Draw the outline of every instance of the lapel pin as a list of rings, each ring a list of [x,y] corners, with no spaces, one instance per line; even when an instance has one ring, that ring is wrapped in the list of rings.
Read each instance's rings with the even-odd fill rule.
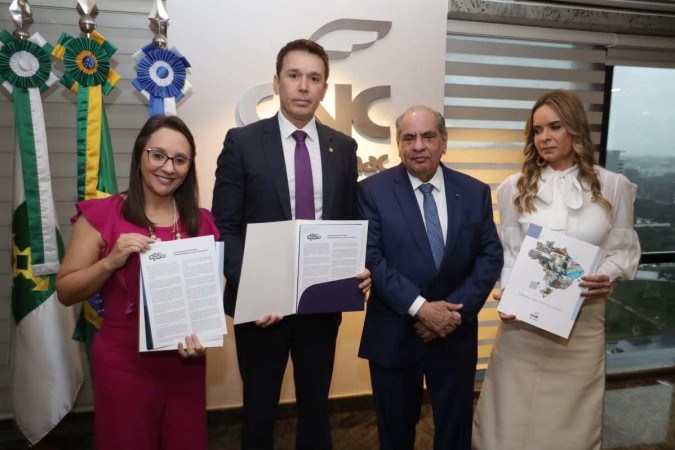
[[[330,154],[331,153],[335,152],[334,151],[334,150],[331,146],[329,149]]]
[[[455,197],[459,198],[460,196],[460,194],[459,193],[455,193]]]

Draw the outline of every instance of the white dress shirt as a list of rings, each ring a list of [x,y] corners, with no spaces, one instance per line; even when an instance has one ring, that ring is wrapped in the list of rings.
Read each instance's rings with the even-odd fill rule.
[[[445,188],[443,172],[439,167],[433,177],[427,182],[433,186],[432,194],[436,204],[444,242],[446,242],[448,225],[448,215]],[[424,215],[423,201],[424,195],[419,188],[424,182],[413,176],[408,171],[408,175],[418,204],[418,206],[426,227],[426,219]],[[423,296],[418,296],[408,310],[409,315],[414,317],[426,300]]]
[[[314,198],[315,214],[316,219],[322,219],[322,167],[319,140],[315,117],[301,129],[307,134],[305,144],[308,149],[312,171]],[[281,137],[289,189],[292,217],[296,218],[295,209],[295,162],[294,158],[295,152],[296,142],[292,135],[297,129],[279,110],[278,119]]]

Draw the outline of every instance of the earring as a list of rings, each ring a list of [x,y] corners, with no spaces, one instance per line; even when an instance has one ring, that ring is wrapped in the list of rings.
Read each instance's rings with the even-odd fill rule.
[[[536,163],[539,167],[543,167],[546,166],[547,162],[542,158],[539,156],[538,155],[536,162]]]

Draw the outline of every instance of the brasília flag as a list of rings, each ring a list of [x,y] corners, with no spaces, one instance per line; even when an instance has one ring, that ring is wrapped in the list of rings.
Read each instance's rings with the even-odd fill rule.
[[[12,364],[11,393],[14,418],[19,428],[32,444],[38,443],[70,410],[83,383],[83,371],[79,344],[70,338],[76,322],[76,310],[61,305],[56,297],[55,280],[63,254],[63,245],[54,210],[46,133],[40,94],[57,80],[51,71],[50,51],[52,47],[38,34],[34,34],[27,40],[17,39],[4,30],[0,34],[0,83],[12,94],[18,149],[15,159],[14,211],[12,221],[12,314],[16,324]]]

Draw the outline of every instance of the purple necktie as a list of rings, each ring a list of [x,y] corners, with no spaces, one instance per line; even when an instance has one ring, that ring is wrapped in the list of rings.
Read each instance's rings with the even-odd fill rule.
[[[295,168],[295,219],[315,219],[314,195],[312,172],[309,154],[305,141],[307,134],[301,130],[297,130],[291,134],[296,143],[294,158]]]

